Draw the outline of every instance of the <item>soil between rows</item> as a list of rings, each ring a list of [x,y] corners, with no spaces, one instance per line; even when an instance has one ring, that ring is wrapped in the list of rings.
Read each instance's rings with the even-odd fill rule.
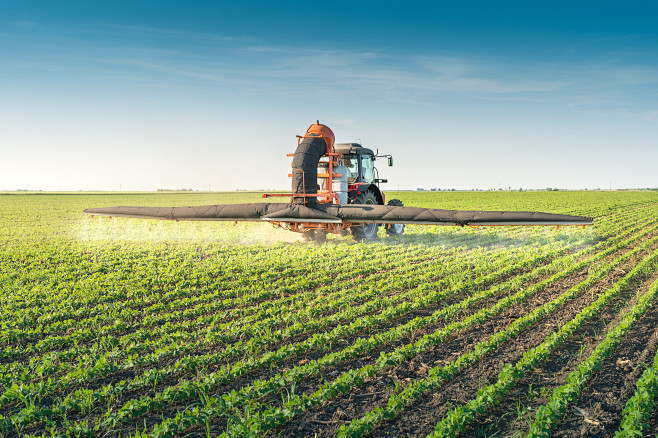
[[[330,353],[342,350],[346,346],[364,333],[357,333],[336,343],[328,349],[322,350],[315,350],[301,357],[297,356],[279,363],[276,369],[258,369],[247,373],[239,379],[216,390],[217,393],[224,393],[239,389],[244,386],[252,385],[255,380],[271,378],[276,372],[281,372],[304,363],[309,360],[318,359]],[[432,306],[414,311],[393,319],[380,326],[371,328],[373,330],[381,330],[402,324],[418,316],[426,316],[445,306],[445,302],[440,302]],[[343,371],[367,362],[373,361],[381,351],[391,352],[403,342],[395,343],[376,350],[364,358],[366,362],[359,361],[327,371],[327,375],[335,376]],[[156,413],[149,413],[145,420],[147,424],[157,424],[165,417],[173,416],[186,405],[170,405],[164,411]],[[177,383],[176,375],[157,383],[157,388],[162,389]],[[279,344],[282,345],[302,341],[313,334],[306,334],[298,339],[287,340]],[[120,399],[131,399],[142,394],[128,393]],[[463,293],[449,299],[456,302],[464,297]],[[205,372],[211,372],[222,363],[215,366],[208,367]],[[305,382],[300,382],[299,387],[305,386]],[[274,350],[280,345],[267,349]],[[512,277],[519,274],[508,274]],[[410,338],[405,338],[407,343]]]
[[[601,342],[608,330],[615,327],[622,318],[624,311],[637,303],[636,294],[639,288],[644,294],[655,277],[627,288],[607,306],[600,313],[566,341],[560,348],[553,351],[546,360],[520,381],[504,400],[468,426],[463,436],[499,436],[504,437],[525,436],[534,419],[536,409],[547,402],[554,389],[564,384],[570,372],[574,370],[582,360],[590,356],[595,347]],[[577,414],[585,411],[577,410]],[[580,421],[585,420],[581,415]],[[579,401],[578,406],[582,407]]]
[[[331,436],[347,419],[358,418],[373,408],[385,405],[397,385],[400,390],[407,386],[409,382],[425,376],[429,367],[446,364],[465,351],[470,351],[475,344],[488,338],[491,334],[504,329],[515,319],[551,300],[586,278],[586,271],[581,271],[570,276],[558,283],[553,284],[521,305],[522,309],[517,305],[488,320],[485,324],[451,338],[444,344],[427,353],[377,375],[363,388],[356,388],[339,399],[326,404],[323,408],[306,412],[273,434],[283,436]],[[593,301],[590,294],[583,294],[546,318],[473,366],[469,367],[433,394],[428,394],[412,404],[395,420],[383,423],[373,431],[372,436],[413,436],[431,431],[438,420],[455,405],[469,400],[480,386],[496,380],[503,363],[515,363],[525,351],[541,343],[546,336],[569,320],[584,307]],[[621,272],[598,283],[601,290],[614,279],[621,277]],[[609,256],[608,259],[618,256],[618,252]],[[631,250],[625,247],[621,253]]]
[[[627,401],[634,393],[636,388],[635,384],[645,370],[645,365],[652,362],[658,348],[658,305],[655,301],[652,306],[629,331],[611,357],[607,359],[588,384],[576,404],[569,407],[566,414],[556,426],[553,436],[562,437],[590,436],[595,437],[613,437],[621,421],[621,414]],[[653,277],[650,282],[655,281],[657,277]],[[641,289],[647,289],[647,285]]]

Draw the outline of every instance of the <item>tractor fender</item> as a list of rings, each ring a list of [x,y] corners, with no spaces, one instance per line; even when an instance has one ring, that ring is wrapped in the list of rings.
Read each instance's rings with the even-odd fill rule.
[[[375,184],[367,183],[362,183],[354,186],[350,185],[348,196],[350,198],[357,196],[359,192],[364,192],[370,190],[375,196],[379,205],[384,205],[385,201],[384,195],[379,188]]]

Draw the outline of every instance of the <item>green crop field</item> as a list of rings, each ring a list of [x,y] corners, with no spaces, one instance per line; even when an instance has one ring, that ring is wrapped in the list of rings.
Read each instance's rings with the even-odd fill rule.
[[[655,406],[658,389],[658,192],[555,192],[389,192],[408,206],[477,210],[529,210],[594,216],[593,227],[491,227],[475,228],[408,226],[402,236],[358,243],[348,237],[330,236],[325,244],[300,242],[299,235],[258,223],[183,222],[85,217],[84,208],[123,205],[177,206],[260,201],[256,193],[0,194],[0,436],[168,437],[187,436],[357,437],[522,436],[658,436],[658,411]]]

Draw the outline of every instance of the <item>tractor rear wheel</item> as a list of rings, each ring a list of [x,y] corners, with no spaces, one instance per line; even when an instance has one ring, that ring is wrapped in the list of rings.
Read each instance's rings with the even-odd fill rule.
[[[403,234],[404,230],[404,224],[386,224],[385,227],[387,235],[391,237],[396,236]],[[389,206],[403,206],[403,204],[400,200],[396,199],[392,199],[386,204]]]
[[[358,241],[365,240],[372,240],[377,237],[378,229],[378,224],[374,223],[364,223],[362,224],[358,224],[350,228],[353,238]],[[375,195],[371,190],[367,190],[349,199],[349,203],[354,204],[377,205],[377,200]]]

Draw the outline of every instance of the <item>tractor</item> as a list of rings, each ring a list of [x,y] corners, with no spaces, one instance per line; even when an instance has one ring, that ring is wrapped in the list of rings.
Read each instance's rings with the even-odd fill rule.
[[[347,202],[351,204],[374,205],[385,205],[385,198],[384,194],[379,187],[379,183],[387,183],[389,180],[379,178],[379,173],[374,164],[377,158],[387,158],[388,167],[393,165],[393,159],[391,155],[382,155],[376,154],[370,149],[364,147],[357,143],[335,143],[334,150],[342,157],[337,160],[339,165],[347,169],[348,190]],[[350,231],[356,240],[371,240],[377,237],[379,224],[373,223],[368,223],[350,227]],[[384,224],[387,235],[392,236],[401,235],[404,231],[404,224]],[[404,206],[399,199],[391,199],[386,204],[393,206]]]
[[[263,194],[264,198],[276,196],[288,196],[291,203],[314,208],[319,204],[346,205],[345,204],[403,206],[402,202],[397,199],[389,200],[385,205],[385,197],[379,186],[380,183],[386,183],[388,179],[380,179],[378,171],[374,164],[377,158],[387,158],[388,167],[393,165],[392,155],[380,155],[357,143],[335,143],[333,131],[318,121],[309,127],[304,136],[298,136],[298,146],[296,152],[287,156],[293,157],[292,172],[288,176],[292,178],[292,194]],[[307,240],[325,241],[327,233],[346,235],[350,233],[356,241],[375,239],[382,224],[370,221],[366,223],[343,221],[339,224],[322,222],[293,222],[272,220],[273,225],[302,233]],[[388,236],[401,235],[404,231],[404,224],[385,223],[384,227]]]

